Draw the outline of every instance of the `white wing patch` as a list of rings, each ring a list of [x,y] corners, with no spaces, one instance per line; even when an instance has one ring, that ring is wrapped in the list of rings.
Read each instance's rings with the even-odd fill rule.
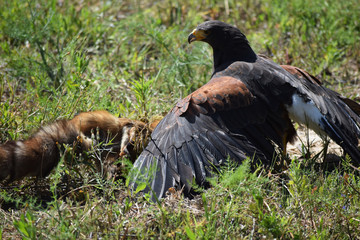
[[[292,104],[291,106],[287,105],[286,106],[288,112],[291,119],[298,123],[306,125],[308,127],[313,130],[318,134],[322,136],[326,136],[327,134],[323,131],[323,127],[321,121],[323,119],[325,119],[325,117],[315,105],[313,101],[311,100],[307,102],[305,102],[303,98],[297,94],[292,95]]]

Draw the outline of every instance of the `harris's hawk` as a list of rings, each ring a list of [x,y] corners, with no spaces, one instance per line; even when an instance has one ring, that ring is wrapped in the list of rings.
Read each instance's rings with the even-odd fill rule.
[[[191,184],[194,179],[198,185],[205,185],[207,177],[211,176],[214,170],[229,159],[238,163],[249,157],[255,162],[270,164],[277,158],[276,146],[284,149],[287,143],[295,138],[296,132],[290,119],[307,125],[320,135],[327,135],[340,145],[350,156],[356,165],[360,164],[360,152],[358,148],[358,140],[360,136],[360,116],[354,112],[340,99],[336,93],[318,84],[292,74],[270,60],[259,56],[252,49],[244,34],[238,29],[228,24],[218,21],[208,21],[201,24],[189,35],[188,42],[200,41],[207,42],[213,49],[213,64],[214,71],[209,82],[182,100],[169,112],[152,133],[150,143],[135,162],[130,185],[133,189],[137,189],[138,183],[147,179],[148,183],[145,191],[154,193],[158,198],[162,197],[170,187],[183,188],[186,196],[191,190]]]

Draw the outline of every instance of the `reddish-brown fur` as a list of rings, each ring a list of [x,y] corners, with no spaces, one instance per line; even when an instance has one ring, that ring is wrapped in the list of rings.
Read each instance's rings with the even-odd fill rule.
[[[96,165],[105,163],[105,171],[114,171],[113,162],[121,156],[128,156],[133,162],[146,143],[147,138],[151,132],[153,126],[149,126],[142,122],[116,117],[106,111],[83,112],[70,120],[60,120],[39,129],[33,136],[26,140],[10,141],[0,145],[0,180],[6,180],[9,182],[20,179],[26,176],[32,176],[43,177],[49,174],[52,169],[56,166],[60,159],[60,148],[65,144],[72,144],[79,152],[88,150],[94,142],[90,134],[98,132],[99,142],[107,142],[111,141],[111,152],[107,151],[100,157],[103,159],[97,159]]]

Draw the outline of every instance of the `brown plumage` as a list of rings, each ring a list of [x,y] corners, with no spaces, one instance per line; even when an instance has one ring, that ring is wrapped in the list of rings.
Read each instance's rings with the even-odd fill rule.
[[[287,143],[297,134],[290,119],[307,125],[321,135],[327,135],[340,145],[351,157],[357,166],[360,162],[360,152],[357,146],[360,135],[360,117],[334,92],[324,87],[309,75],[298,75],[299,71],[291,72],[295,69],[284,69],[270,60],[256,55],[250,46],[244,34],[231,25],[217,21],[209,21],[199,25],[188,37],[189,43],[196,41],[206,42],[212,47],[214,70],[210,82],[180,101],[159,124],[152,134],[149,144],[136,161],[132,175],[131,188],[136,189],[139,182],[148,182],[147,188],[143,191],[151,193],[154,199],[163,197],[167,190],[173,187],[184,190],[185,195],[190,195],[193,179],[199,185],[206,185],[206,178],[211,176],[223,164],[229,159],[237,164],[248,158],[253,159],[253,164],[260,162],[266,165],[272,165],[276,159],[276,148],[284,149]]]
[[[76,147],[77,152],[88,151],[90,147],[98,142],[109,143],[106,147],[109,150],[104,150],[101,159],[94,159],[97,166],[101,169],[100,164],[104,164],[102,167],[107,174],[114,174],[118,170],[112,163],[121,156],[126,156],[133,160],[136,158],[146,144],[147,138],[151,131],[149,127],[143,122],[116,117],[106,111],[95,111],[93,112],[84,112],[79,114],[71,120],[60,120],[39,129],[33,136],[26,140],[10,141],[0,145],[0,180],[6,180],[9,182],[20,179],[26,176],[32,176],[43,177],[47,176],[60,160],[60,148],[65,144],[70,144]],[[99,139],[94,140],[91,136],[92,132],[96,134],[97,130]]]

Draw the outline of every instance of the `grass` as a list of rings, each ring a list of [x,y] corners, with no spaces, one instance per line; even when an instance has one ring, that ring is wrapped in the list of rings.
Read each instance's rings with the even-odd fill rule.
[[[338,90],[350,98],[360,98],[356,88],[359,84],[360,54],[360,4],[354,0],[344,2],[332,0],[326,1],[295,0],[287,1],[191,1],[110,1],[46,1],[0,0],[0,142],[27,138],[39,127],[60,118],[72,118],[76,112],[106,109],[114,114],[134,119],[149,119],[166,113],[178,100],[208,81],[211,74],[211,51],[205,43],[187,44],[187,34],[199,23],[211,17],[235,24],[243,30],[257,52],[271,56],[278,63],[298,66],[321,78],[328,87]],[[252,174],[246,163],[236,170],[230,168],[212,181],[213,187],[192,200],[182,198],[177,191],[156,205],[144,199],[131,199],[123,181],[105,181],[88,165],[68,166],[65,153],[60,164],[47,179],[35,182],[28,179],[9,186],[0,186],[0,238],[44,239],[48,238],[71,239],[87,239],[92,238],[115,239],[130,237],[139,238],[219,239],[223,238],[354,239],[360,236],[359,194],[360,184],[359,178],[346,164],[330,172],[317,171],[313,164],[304,169],[297,159],[293,159],[288,170],[274,176],[260,168]]]

